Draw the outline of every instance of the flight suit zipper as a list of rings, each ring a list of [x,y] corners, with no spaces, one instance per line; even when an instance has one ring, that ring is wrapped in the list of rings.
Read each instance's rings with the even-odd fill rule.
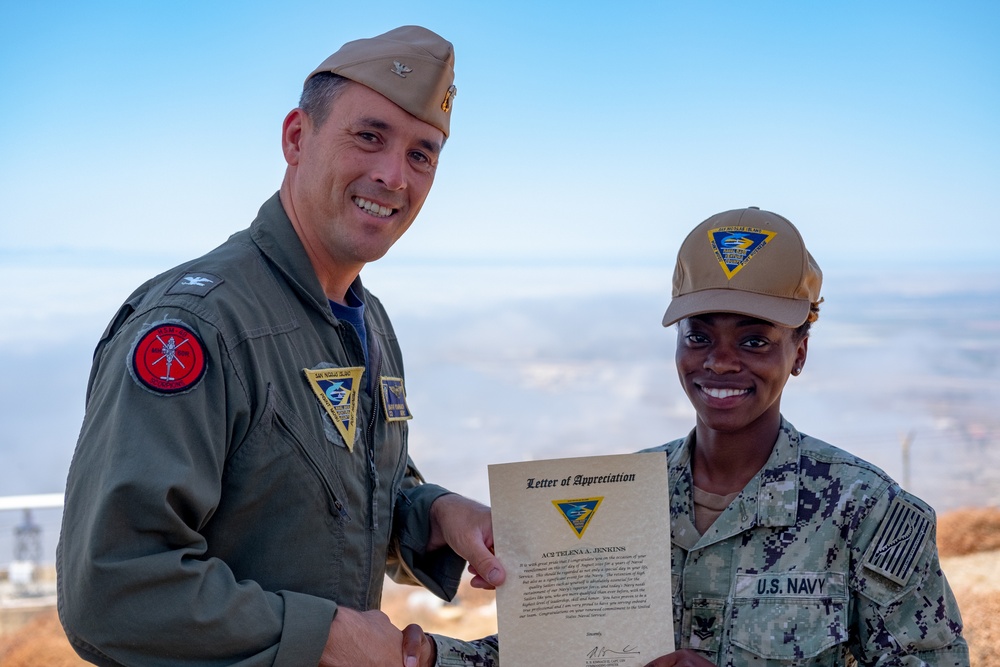
[[[301,454],[323,485],[334,507],[342,519],[346,522],[351,522],[352,518],[346,508],[338,498],[337,494],[324,471],[324,469],[306,447],[301,444],[299,437],[293,435],[292,439]],[[278,419],[283,423],[285,428],[294,435],[295,431],[279,414]]]
[[[368,387],[372,400],[372,407],[365,433],[365,448],[368,461],[369,477],[370,508],[371,516],[368,534],[368,548],[369,556],[367,566],[367,579],[371,588],[375,556],[375,538],[378,527],[378,498],[379,480],[375,457],[376,451],[374,433],[381,397],[378,380],[381,375],[382,361],[382,353],[377,336],[369,336],[370,366],[375,368],[375,373],[369,377]]]

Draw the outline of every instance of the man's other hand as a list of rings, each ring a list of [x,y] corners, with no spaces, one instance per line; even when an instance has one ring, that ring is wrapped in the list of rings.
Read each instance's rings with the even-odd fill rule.
[[[437,498],[431,506],[431,534],[426,549],[431,551],[446,545],[469,563],[469,570],[474,576],[472,584],[476,588],[492,589],[502,584],[505,578],[505,571],[494,553],[493,532],[490,508],[458,494],[449,494]]]

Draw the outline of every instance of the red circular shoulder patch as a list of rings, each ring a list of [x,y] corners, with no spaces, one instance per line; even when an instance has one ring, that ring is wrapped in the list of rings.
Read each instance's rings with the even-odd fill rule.
[[[131,357],[132,369],[137,380],[147,387],[157,392],[168,394],[181,392],[191,388],[202,378],[206,367],[204,347],[197,335],[184,324],[158,324],[140,337],[135,346]]]

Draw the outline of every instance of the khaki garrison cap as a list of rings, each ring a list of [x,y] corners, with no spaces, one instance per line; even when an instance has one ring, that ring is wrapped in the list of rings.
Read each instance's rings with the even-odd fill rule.
[[[452,104],[457,91],[454,85],[454,49],[452,44],[430,30],[417,26],[403,26],[375,37],[348,42],[328,58],[307,77],[306,81],[319,72],[330,72],[360,83],[381,94],[415,117],[439,129],[448,137]]]
[[[717,312],[744,314],[787,327],[798,327],[807,320],[812,303],[819,303],[822,274],[815,260],[807,250],[797,229],[785,217],[752,207],[719,213],[701,223],[685,239],[679,251],[673,278],[672,299],[663,318],[663,325],[668,326],[689,316]]]

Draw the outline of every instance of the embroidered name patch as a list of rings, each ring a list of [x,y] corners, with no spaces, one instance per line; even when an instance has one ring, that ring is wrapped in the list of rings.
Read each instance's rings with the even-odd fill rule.
[[[899,584],[905,584],[913,570],[913,566],[917,558],[922,552],[930,532],[931,520],[923,511],[898,495],[893,501],[863,559],[863,566],[882,575]]]
[[[748,262],[776,236],[776,232],[752,227],[730,226],[708,230],[708,236],[710,244],[720,264],[728,279],[732,279]]]
[[[192,389],[203,377],[206,367],[205,347],[193,330],[179,322],[162,322],[154,325],[136,340],[129,357],[130,370],[133,377],[140,385],[154,392],[167,395],[180,393]]]
[[[356,429],[357,395],[364,370],[363,366],[343,368],[302,369],[316,396],[338,430],[349,450],[353,451]]]
[[[413,418],[406,403],[405,392],[402,378],[386,377],[381,377],[381,384],[383,405],[387,421],[391,422],[408,420]]]
[[[591,498],[567,500],[555,500],[551,501],[573,530],[580,539],[604,498],[602,497]]]
[[[735,584],[734,595],[735,599],[793,598],[846,599],[846,580],[843,573],[789,571],[750,575],[746,574],[738,575]]]

